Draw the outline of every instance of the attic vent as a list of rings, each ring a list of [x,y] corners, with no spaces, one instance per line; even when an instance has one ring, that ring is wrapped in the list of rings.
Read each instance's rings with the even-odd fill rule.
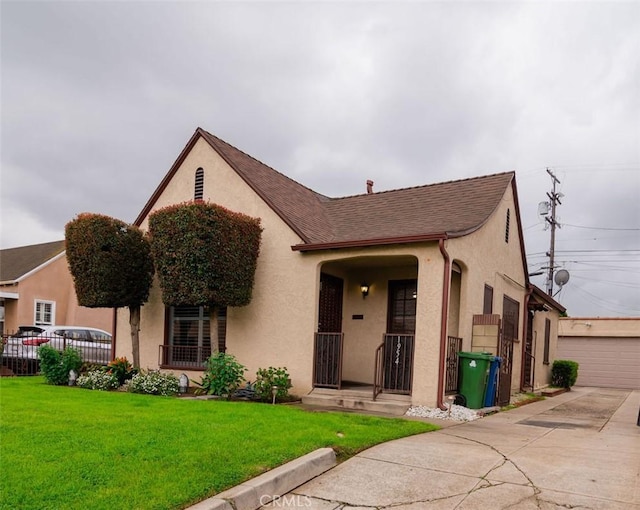
[[[507,209],[506,215],[506,219],[505,238],[505,243],[509,243],[510,227],[510,209]]]
[[[195,175],[194,198],[194,200],[203,200],[204,178],[204,171],[201,167],[196,170]]]
[[[367,193],[369,194],[373,193],[373,187],[374,183],[372,180],[368,180],[366,181],[366,185]]]

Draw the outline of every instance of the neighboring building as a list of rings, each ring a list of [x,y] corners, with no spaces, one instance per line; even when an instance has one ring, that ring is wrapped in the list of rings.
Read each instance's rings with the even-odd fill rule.
[[[331,198],[318,194],[199,128],[142,210],[135,224],[147,230],[149,213],[169,205],[201,199],[260,219],[264,228],[252,302],[246,307],[223,310],[219,317],[220,346],[249,368],[247,379],[252,379],[258,367],[287,367],[297,395],[307,394],[314,388],[339,388],[348,384],[375,385],[385,393],[403,393],[408,403],[429,405],[442,404],[445,393],[457,390],[457,352],[478,347],[473,341],[474,315],[496,316],[503,334],[494,341],[497,354],[505,355],[500,398],[508,400],[510,393],[519,390],[528,316],[529,286],[514,172],[383,192],[374,192],[369,181],[366,194],[342,198]],[[197,381],[203,360],[210,354],[209,310],[197,307],[164,307],[157,282],[141,312],[140,353],[142,366],[184,372]],[[132,356],[127,310],[118,310],[116,333],[116,355]]]
[[[560,319],[557,359],[569,359],[579,363],[578,376],[576,384],[581,386],[608,387],[626,389],[640,389],[640,317],[618,318],[584,317],[578,318],[569,317]]]
[[[113,310],[103,308],[92,309],[78,306],[72,278],[66,259],[64,240],[47,243],[0,250],[0,303],[3,314],[3,323],[1,329],[3,333],[13,333],[20,325],[73,325],[99,328],[111,332],[113,328]]]

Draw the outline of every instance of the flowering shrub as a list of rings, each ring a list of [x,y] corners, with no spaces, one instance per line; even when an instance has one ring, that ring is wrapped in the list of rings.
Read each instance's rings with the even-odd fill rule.
[[[162,373],[158,371],[142,371],[133,376],[128,383],[128,390],[134,393],[141,393],[148,394],[169,396],[177,394],[179,390],[179,379],[172,374]]]
[[[137,372],[132,366],[126,357],[120,357],[115,359],[108,363],[107,368],[108,373],[109,373],[116,377],[119,385],[123,384],[128,380],[132,378]]]
[[[81,388],[106,391],[116,389],[120,386],[118,379],[115,375],[102,369],[94,369],[85,374],[79,376],[76,382],[76,385]]]

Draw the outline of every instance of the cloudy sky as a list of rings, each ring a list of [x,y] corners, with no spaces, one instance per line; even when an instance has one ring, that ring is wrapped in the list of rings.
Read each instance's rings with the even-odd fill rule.
[[[547,264],[550,236],[537,209],[552,187],[547,167],[559,178],[563,204],[558,207],[557,264],[570,271],[571,280],[556,297],[573,316],[640,316],[640,2],[187,2],[1,1],[1,248],[63,239],[65,223],[82,211],[98,212],[132,222],[198,125],[309,187],[330,197],[364,193],[366,179],[373,179],[377,191],[516,170],[529,270],[534,273]],[[543,275],[531,279],[544,289]]]

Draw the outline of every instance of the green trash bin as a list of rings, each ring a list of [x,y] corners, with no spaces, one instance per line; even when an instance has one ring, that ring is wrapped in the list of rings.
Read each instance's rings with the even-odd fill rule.
[[[490,366],[494,356],[489,353],[467,352],[459,352],[460,382],[460,393],[466,398],[466,407],[473,409],[478,409],[484,407],[484,399]]]

